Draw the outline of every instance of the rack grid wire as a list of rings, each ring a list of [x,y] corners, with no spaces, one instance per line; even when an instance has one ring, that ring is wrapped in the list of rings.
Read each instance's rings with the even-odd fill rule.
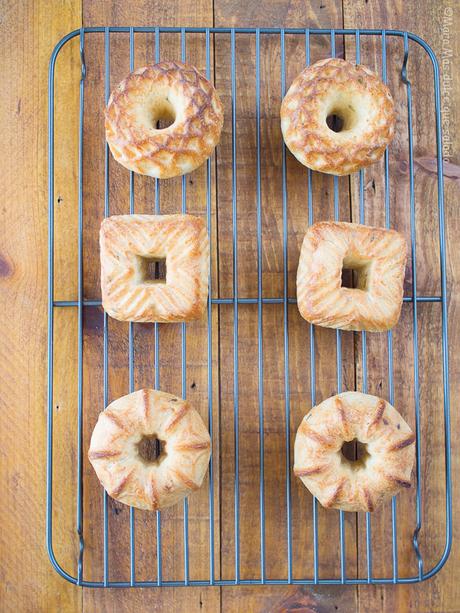
[[[448,557],[452,539],[451,500],[450,425],[448,355],[446,264],[444,224],[443,175],[439,70],[437,59],[427,43],[414,34],[396,30],[379,30],[243,28],[105,27],[87,27],[69,33],[57,44],[51,56],[49,74],[49,262],[47,497],[47,546],[50,559],[58,573],[74,584],[91,587],[151,587],[158,586],[260,584],[319,584],[414,583],[431,577],[443,566]],[[213,462],[209,465],[209,576],[198,580],[190,579],[188,500],[183,502],[183,578],[163,579],[162,548],[162,513],[156,511],[156,578],[146,581],[136,580],[135,511],[129,508],[129,581],[111,580],[109,565],[109,528],[108,495],[103,491],[103,580],[95,581],[84,578],[83,567],[84,554],[82,493],[83,421],[83,314],[85,308],[102,306],[100,301],[83,299],[83,124],[86,68],[85,59],[85,36],[97,32],[104,36],[105,98],[107,103],[110,92],[110,34],[126,32],[129,36],[129,65],[134,70],[134,33],[152,33],[155,37],[155,62],[160,61],[160,34],[175,33],[180,35],[182,62],[187,58],[186,35],[200,34],[204,37],[207,79],[211,79],[211,42],[218,34],[230,35],[232,157],[233,297],[213,297],[210,274],[208,307],[207,345],[208,424],[212,439],[213,431],[213,348],[212,305],[233,305],[233,362],[235,483],[234,488],[234,578],[216,578],[215,543],[215,502]],[[377,38],[381,41],[382,80],[387,82],[387,42],[390,37],[402,40],[404,53],[401,63],[401,79],[406,88],[410,201],[410,227],[412,266],[412,295],[403,298],[411,304],[413,327],[415,428],[417,437],[416,460],[416,516],[412,543],[419,571],[413,576],[401,576],[398,570],[398,543],[396,499],[391,500],[391,539],[393,572],[390,576],[376,577],[373,572],[371,515],[366,513],[366,572],[364,576],[347,575],[345,545],[345,512],[339,511],[340,569],[337,577],[321,577],[319,567],[318,507],[316,499],[312,499],[312,537],[313,575],[296,579],[293,574],[292,521],[289,345],[288,308],[297,301],[288,295],[288,204],[286,148],[282,146],[282,187],[283,297],[263,297],[262,278],[261,118],[260,101],[260,47],[262,35],[279,36],[281,68],[281,96],[286,91],[285,38],[287,34],[305,37],[306,64],[310,64],[310,41],[313,36],[330,37],[330,56],[336,55],[336,36],[355,41],[356,61],[360,61],[362,35]],[[76,577],[64,570],[56,558],[53,546],[53,430],[54,334],[54,312],[65,307],[75,307],[78,313],[78,366],[76,530],[79,541]],[[419,539],[422,522],[422,485],[420,427],[418,303],[440,302],[442,337],[443,432],[445,446],[445,542],[442,556],[432,568],[425,570]],[[54,265],[55,247],[55,139],[55,70],[58,54],[66,43],[79,36],[81,63],[79,95],[78,174],[78,300],[55,300]],[[439,234],[440,295],[417,295],[417,285],[412,93],[407,73],[410,40],[426,50],[433,66],[436,144],[437,194]],[[264,391],[263,305],[282,305],[283,313],[285,416],[286,525],[287,575],[276,578],[267,577],[264,456]],[[260,577],[251,579],[242,578],[240,566],[239,365],[239,305],[257,306],[257,361],[260,481],[259,493]],[[243,34],[255,37],[256,154],[257,298],[240,297],[238,287],[237,178],[236,39]],[[108,316],[103,312],[103,405],[108,405],[109,349]],[[389,154],[387,149],[384,156],[385,226],[390,228],[390,185]],[[311,404],[316,404],[315,327],[310,324]],[[387,332],[389,402],[394,402],[393,332]],[[212,167],[210,158],[206,165],[206,212],[208,233],[212,235],[211,216]],[[181,378],[182,396],[186,398],[186,355],[187,325],[181,324]],[[343,390],[342,331],[336,330],[337,393]],[[128,339],[129,367],[129,391],[134,391],[134,331],[130,322]],[[367,339],[364,331],[361,335],[362,369],[362,391],[367,392]],[[359,222],[365,223],[365,192],[363,171],[359,172]],[[109,149],[106,143],[104,215],[109,216]],[[308,169],[308,225],[313,223],[312,172]],[[339,221],[339,180],[334,176],[334,219]],[[159,324],[153,324],[155,365],[159,364]],[[187,212],[187,181],[183,175],[180,212]],[[134,214],[134,177],[131,171],[129,183],[129,211]],[[154,213],[160,214],[160,182],[155,178]],[[159,389],[159,368],[155,368],[154,388]]]

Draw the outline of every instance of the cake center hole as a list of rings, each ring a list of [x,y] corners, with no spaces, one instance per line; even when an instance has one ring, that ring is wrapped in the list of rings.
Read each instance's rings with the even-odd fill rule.
[[[357,277],[358,273],[352,269],[343,267],[341,274],[341,287],[345,287],[351,289],[356,288]]]
[[[141,257],[141,282],[149,284],[166,284],[166,258],[149,258]]]
[[[137,447],[140,458],[146,463],[161,462],[166,456],[166,445],[165,441],[159,440],[155,434],[150,436],[144,436],[138,444]]]
[[[356,439],[351,440],[353,441],[344,442],[341,449],[341,453],[345,460],[351,464],[355,467],[358,467],[364,465],[369,455],[366,444],[362,443]]]
[[[335,113],[332,113],[328,115],[326,119],[326,123],[330,130],[331,130],[335,132],[340,132],[343,130],[344,126],[344,120],[339,114]]]
[[[157,100],[152,110],[152,124],[155,130],[162,130],[167,128],[174,123],[176,118],[176,114],[173,106],[167,98],[162,100]]]
[[[357,117],[353,104],[347,103],[342,99],[336,107],[335,104],[326,116],[326,124],[331,131],[338,133],[352,129],[356,125]]]
[[[351,289],[359,289],[363,291],[368,291],[370,283],[371,262],[363,260],[361,261],[351,258],[344,258],[342,265],[341,276],[341,287]]]

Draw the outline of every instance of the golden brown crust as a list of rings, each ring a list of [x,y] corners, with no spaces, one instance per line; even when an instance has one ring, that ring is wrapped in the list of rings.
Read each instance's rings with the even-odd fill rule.
[[[197,168],[208,158],[219,141],[223,122],[223,108],[217,92],[209,81],[193,66],[176,61],[166,61],[138,69],[127,76],[111,94],[106,111],[105,127],[107,140],[114,158],[125,167],[136,172],[159,178],[166,178],[184,174]],[[165,129],[157,129],[157,120],[164,119],[165,114],[175,121]]]
[[[177,479],[181,482],[191,491],[193,491],[199,488],[201,484],[201,480],[199,483],[196,482],[190,477],[185,473],[179,469],[174,469],[174,473]]]
[[[118,499],[129,484],[134,471],[134,468],[127,473],[123,475],[121,479],[110,490],[107,488],[108,493],[115,499]]]
[[[168,434],[172,432],[175,428],[185,416],[190,408],[188,404],[184,404],[174,415],[170,422],[166,425],[165,430]],[[175,397],[174,401],[178,400]]]
[[[119,451],[107,450],[98,450],[100,451],[95,451],[87,453],[90,460],[95,460],[103,458],[112,458],[120,456],[120,452]]]
[[[372,432],[373,429],[377,428],[381,420],[382,420],[385,409],[386,404],[384,400],[380,398],[380,400],[377,404],[376,411],[375,409],[375,414],[368,428],[368,436],[370,436]]]
[[[322,434],[311,428],[304,420],[299,427],[304,437],[309,438],[322,445],[323,447],[328,448],[330,447],[330,440],[327,434]]]
[[[386,478],[390,481],[396,484],[396,485],[407,489],[411,487],[411,482],[408,480],[402,478],[398,478],[397,476],[390,475],[386,475]]]
[[[363,490],[364,497],[365,503],[367,508],[365,510],[369,512],[373,512],[375,508],[371,495],[368,489],[364,487]]]
[[[347,417],[346,412],[340,397],[336,396],[335,400],[335,404],[340,421],[342,425],[343,434],[344,438],[348,438],[350,431],[350,426]]]
[[[107,410],[105,417],[110,420],[116,425],[118,429],[123,430],[125,429],[125,426],[123,422],[119,417],[119,416],[115,414],[111,411]]]
[[[323,506],[350,511],[372,511],[385,500],[390,498],[403,488],[410,487],[410,479],[415,457],[415,438],[409,426],[392,406],[382,399],[357,392],[345,392],[326,400],[312,409],[303,419],[296,435],[294,453],[294,472]],[[343,443],[356,439],[366,446],[367,456],[355,462],[345,459],[341,451]],[[344,436],[343,420],[347,423],[348,434]],[[304,427],[308,418],[308,428]],[[342,407],[339,413],[337,407]]]
[[[311,323],[322,326],[350,330],[382,331],[390,329],[398,323],[403,299],[403,287],[407,248],[405,238],[396,231],[343,222],[319,222],[308,228],[302,245],[297,274],[297,304],[302,317]],[[360,278],[357,289],[342,287],[341,273],[343,267],[358,269]]]
[[[388,450],[391,451],[397,451],[401,449],[414,443],[415,441],[415,436],[414,434],[410,434],[405,438],[399,441],[395,442],[395,444]]]
[[[340,499],[341,495],[346,483],[346,479],[342,478],[334,487],[331,495],[326,499],[324,499],[322,503],[324,507],[329,508],[334,508],[337,504]]]
[[[324,471],[326,467],[322,465],[318,465],[320,466],[315,466],[311,468],[305,469],[294,469],[294,474],[299,477],[309,476],[314,474],[318,474]]]
[[[186,443],[176,443],[175,448],[177,450],[186,451],[195,450],[199,450],[208,449],[209,447],[209,443],[207,442],[198,442],[190,443],[184,442]]]
[[[394,103],[390,92],[377,76],[365,66],[353,64],[343,59],[329,58],[304,69],[293,82],[281,105],[281,126],[286,145],[297,159],[306,166],[315,170],[337,175],[349,174],[376,161],[381,157],[393,137],[395,120]],[[329,115],[339,115],[344,121],[343,129],[338,133],[328,127],[326,120]]]
[[[100,236],[101,282],[103,306],[109,315],[122,321],[157,322],[191,321],[202,317],[206,309],[208,289],[209,259],[209,241],[205,224],[202,219],[191,215],[122,215],[105,218],[101,225]],[[143,259],[166,258],[166,282],[153,282],[143,277]]]
[[[209,434],[199,414],[185,401],[164,392],[143,389],[113,401],[100,415],[92,435],[88,456],[103,486],[112,497],[126,504],[144,509],[155,510],[175,504],[201,485],[207,470],[210,456],[210,439]],[[145,461],[139,454],[139,443],[143,438],[153,436],[164,443],[164,453],[155,461]],[[167,427],[174,422],[174,428]]]

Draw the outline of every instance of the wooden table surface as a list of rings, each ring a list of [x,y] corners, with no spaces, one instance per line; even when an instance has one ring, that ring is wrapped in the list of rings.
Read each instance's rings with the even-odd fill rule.
[[[457,241],[460,230],[459,197],[459,137],[455,129],[460,106],[460,84],[454,77],[460,68],[459,43],[460,9],[455,0],[311,0],[142,0],[130,2],[80,0],[3,2],[0,15],[4,84],[0,92],[2,169],[0,184],[3,195],[0,250],[1,360],[1,477],[0,518],[1,610],[22,612],[183,611],[379,611],[460,612],[457,476],[459,468],[457,441],[460,430],[458,411],[460,358],[457,353],[460,256]],[[427,40],[441,60],[445,144],[445,191],[448,269],[454,492],[453,545],[450,558],[440,573],[424,584],[396,586],[286,586],[81,590],[58,576],[48,561],[45,544],[47,267],[47,71],[51,48],[66,33],[81,25],[160,25],[172,26],[261,26],[408,29]],[[65,309],[56,318],[57,379],[54,394],[57,446],[54,457],[56,472],[55,547],[60,560],[75,573],[75,502],[67,492],[75,492],[75,437],[67,436],[76,421],[76,342],[75,311]],[[423,538],[427,567],[438,558],[444,538],[442,408],[440,369],[429,356],[439,357],[439,311],[430,305],[420,310],[421,360],[430,367],[421,374],[423,467],[426,476]],[[64,55],[57,96],[56,149],[57,298],[76,297],[76,159],[79,60]],[[283,480],[284,426],[278,418],[284,411],[282,335],[278,330],[279,311],[266,306],[264,322],[266,393],[267,470],[274,473],[267,486],[269,575],[282,575],[285,564],[276,554],[285,529],[276,525],[282,503],[272,484]],[[233,576],[232,459],[219,465],[219,458],[232,456],[232,311],[213,309],[213,325],[219,328],[220,362],[215,364],[215,376],[220,378],[221,391],[215,405],[215,468],[221,514],[220,555],[215,556],[222,576]],[[417,161],[416,200],[422,215],[420,238],[435,236],[436,189],[431,161],[435,151],[431,78],[415,52],[411,75],[414,91],[414,155]],[[88,39],[86,53],[89,70],[85,120],[85,239],[90,246],[96,239],[103,198],[103,159],[90,158],[103,138],[100,105],[103,95],[103,72],[96,67],[103,46]],[[213,277],[222,296],[232,294],[231,177],[225,152],[230,151],[231,133],[226,127],[212,185],[213,239],[219,231],[219,249],[214,260]],[[282,296],[282,263],[280,212],[280,161],[267,156],[262,162],[264,217],[264,292]],[[279,150],[279,56],[268,43],[263,49],[261,115],[263,147]],[[257,383],[253,368],[257,361],[257,320],[248,309],[240,308],[240,334],[247,340],[241,350],[241,400],[247,425],[256,421]],[[83,400],[90,416],[83,426],[86,441],[100,406],[101,367],[92,364],[101,351],[103,312],[96,308],[85,315],[85,378],[96,377],[100,387],[85,387]],[[254,203],[254,112],[239,93],[238,187],[241,209],[244,197]],[[249,210],[239,218],[240,294],[256,296],[254,216]],[[206,413],[206,349],[196,341],[204,322],[193,327],[187,357],[189,365],[188,394],[205,417]],[[395,390],[401,406],[411,402],[411,355],[401,351],[412,342],[409,309],[402,315],[395,341],[395,373],[404,383]],[[392,146],[395,220],[407,230],[407,147],[400,133]],[[190,575],[207,573],[207,499],[198,495],[191,505],[190,540],[198,546]],[[127,509],[110,502],[111,523],[110,544],[119,548],[111,559],[114,578],[126,578]],[[126,327],[112,325],[110,397],[126,393]],[[335,393],[335,374],[329,353],[336,334],[318,333],[318,399]],[[365,573],[364,523],[353,516],[346,519],[348,572]],[[435,238],[419,252],[419,294],[440,292]],[[321,572],[337,567],[337,518],[320,511]],[[242,520],[241,575],[258,576],[259,560],[250,553],[258,548],[258,530],[245,515]],[[181,339],[176,328],[162,332],[162,386],[181,392],[171,347]],[[247,426],[241,437],[241,476],[258,472],[258,431]],[[227,41],[215,54],[215,78],[228,118],[231,106]],[[392,573],[388,533],[377,527],[390,517],[387,511],[375,516],[376,572]],[[344,341],[344,387],[360,386],[362,365],[351,334]],[[414,529],[414,507],[411,501],[400,517],[401,569],[414,572],[414,556],[405,545]],[[124,211],[128,200],[127,174],[111,165],[111,212]],[[295,358],[291,367],[295,419],[301,419],[309,384]],[[357,220],[357,187],[355,181],[340,180],[340,218]],[[303,194],[291,201],[303,217],[294,218],[289,270],[291,285],[305,218]],[[371,392],[380,390],[377,378],[386,357],[383,342],[371,340],[368,368]],[[370,211],[380,210],[372,204],[383,195],[382,165],[366,171],[366,197]],[[84,465],[84,514],[90,516],[101,493],[89,466]],[[191,211],[203,212],[204,170],[191,174],[188,190]],[[293,517],[299,560],[311,571],[310,549],[302,549],[297,538],[311,533],[311,516]],[[317,218],[331,218],[333,209],[328,180],[320,177],[312,188],[323,203]],[[242,90],[254,63],[254,48],[243,40],[237,74]],[[98,295],[98,262],[84,256],[85,296]],[[112,85],[127,72],[126,40],[113,48]],[[136,176],[136,202],[141,210],[151,210],[152,184]],[[171,181],[162,192],[163,211],[177,210],[180,183]],[[305,59],[291,42],[287,47],[287,85]],[[308,329],[299,321],[294,304],[290,313],[291,337],[308,346]],[[180,545],[181,511],[172,510],[164,537]],[[149,327],[136,332],[136,355],[151,355],[152,335]],[[247,508],[258,508],[258,489],[243,477],[240,494]],[[84,572],[98,576],[101,555],[89,545]],[[154,529],[154,520],[145,519],[135,537],[148,542]],[[186,52],[201,67],[205,61],[199,43],[191,41]],[[136,371],[136,387],[153,383],[147,366]],[[288,158],[289,181],[302,180],[304,170]],[[363,62],[380,68],[371,44],[363,47]],[[100,545],[101,537],[85,525],[85,541]],[[141,42],[136,49],[136,65],[148,56],[149,49]],[[180,53],[176,43],[166,40],[161,55]],[[339,39],[337,52],[353,58],[353,49]],[[140,576],[148,576],[147,561],[141,557],[136,568]],[[166,554],[165,572],[181,573]],[[382,215],[371,213],[367,222],[383,225]],[[309,496],[295,484],[293,496]],[[326,53],[320,42],[312,53]]]

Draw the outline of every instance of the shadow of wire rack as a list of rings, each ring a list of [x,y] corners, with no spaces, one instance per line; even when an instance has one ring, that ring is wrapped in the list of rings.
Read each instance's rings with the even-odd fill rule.
[[[51,562],[59,574],[77,585],[93,587],[141,587],[199,585],[270,584],[322,584],[413,583],[432,577],[447,561],[451,544],[451,486],[446,273],[439,68],[434,52],[422,39],[404,31],[252,28],[89,27],[69,33],[56,46],[51,57],[49,73],[49,265],[47,531],[47,547]],[[110,93],[111,38],[120,34],[129,35],[129,64],[134,69],[134,34],[143,33],[154,35],[155,45],[151,60],[160,61],[160,37],[165,34],[180,36],[181,60],[187,60],[187,37],[200,35],[206,59],[206,76],[212,80],[212,53],[219,37],[227,37],[230,52],[231,116],[225,119],[231,126],[232,187],[230,216],[233,224],[233,296],[216,297],[211,287],[208,308],[207,342],[208,426],[213,436],[213,341],[212,308],[226,305],[233,310],[233,411],[235,470],[233,505],[233,575],[224,577],[217,569],[216,541],[219,524],[216,520],[215,464],[211,462],[207,485],[208,495],[208,574],[198,578],[190,578],[189,503],[184,501],[182,519],[181,576],[164,577],[162,534],[166,521],[159,511],[156,516],[156,564],[152,564],[152,579],[140,581],[136,576],[136,562],[140,553],[135,541],[135,510],[129,511],[129,566],[124,580],[111,578],[109,540],[108,496],[101,490],[99,504],[104,505],[101,526],[92,526],[102,533],[102,565],[97,579],[85,576],[85,551],[90,544],[83,539],[83,459],[89,442],[83,440],[84,405],[82,395],[83,359],[83,318],[85,310],[101,306],[100,300],[85,300],[83,289],[83,219],[84,215],[83,130],[86,67],[85,62],[85,41],[88,36],[103,36],[105,54],[99,61],[105,72],[105,101]],[[337,512],[339,563],[333,576],[322,576],[319,549],[319,506],[306,490],[301,504],[311,505],[311,536],[305,546],[312,557],[309,574],[294,571],[292,520],[292,444],[289,363],[289,306],[297,301],[288,294],[288,205],[286,150],[282,144],[282,215],[283,287],[281,297],[266,297],[262,292],[261,116],[260,108],[261,38],[270,37],[277,41],[280,64],[279,92],[282,97],[286,91],[285,42],[287,36],[300,37],[304,46],[306,63],[310,63],[310,44],[315,36],[327,42],[324,57],[336,55],[336,38],[354,45],[356,61],[360,61],[363,36],[379,44],[383,80],[387,81],[387,44],[390,39],[400,41],[403,50],[399,64],[400,78],[405,88],[405,111],[407,115],[408,168],[410,195],[409,221],[412,265],[410,284],[411,292],[403,298],[412,318],[413,383],[414,423],[417,436],[417,461],[415,473],[415,510],[412,544],[408,538],[407,546],[415,557],[417,573],[400,574],[398,562],[397,500],[392,500],[390,542],[392,571],[385,576],[374,574],[371,514],[365,515],[365,571],[347,572],[345,514]],[[78,197],[78,300],[55,300],[55,69],[57,56],[66,43],[75,37],[79,38],[81,65],[79,94]],[[76,309],[78,324],[78,395],[76,423],[76,457],[75,528],[80,549],[75,552],[75,573],[65,571],[54,553],[53,532],[53,445],[60,442],[53,438],[54,413],[53,408],[55,310],[66,308]],[[444,525],[428,528],[445,531],[442,556],[428,571],[425,567],[419,540],[422,518],[421,418],[419,384],[420,373],[418,307],[425,302],[439,303],[443,398],[444,472],[445,476]],[[423,49],[432,63],[434,82],[433,96],[435,109],[437,209],[439,236],[440,295],[418,295],[416,272],[416,223],[414,170],[412,92],[406,69],[411,41]],[[278,304],[283,327],[285,449],[282,460],[285,470],[285,484],[281,492],[285,510],[283,536],[279,543],[279,554],[286,557],[286,573],[273,578],[267,570],[269,560],[266,548],[266,493],[264,469],[265,450],[264,415],[264,344],[262,340],[263,307]],[[239,438],[240,432],[238,327],[239,307],[250,304],[257,312],[257,352],[259,463],[258,506],[253,509],[259,546],[257,554],[260,563],[258,576],[247,578],[241,575]],[[255,46],[254,86],[255,90],[256,178],[257,297],[239,296],[237,212],[238,207],[236,146],[237,138],[236,71],[238,38],[251,37]],[[315,327],[309,326],[309,346],[304,349],[310,360],[310,397],[303,400],[315,404]],[[104,407],[108,399],[108,317],[103,314],[103,388]],[[386,227],[390,226],[390,155],[387,150],[384,160],[384,212]],[[388,354],[387,369],[388,399],[393,403],[394,387],[393,332],[386,334]],[[355,334],[362,357],[362,391],[367,391],[367,338],[365,333]],[[212,161],[208,160],[206,168],[206,214],[209,233],[212,229],[211,201]],[[181,324],[181,393],[186,396],[186,325]],[[314,221],[312,173],[305,169],[308,207],[305,217],[306,226]],[[342,333],[336,330],[337,393],[342,390]],[[134,390],[134,343],[133,324],[129,324],[129,392]],[[362,170],[359,174],[359,222],[366,221],[364,176]],[[104,216],[109,215],[109,152],[105,145],[105,179]],[[339,219],[339,180],[330,176],[334,192],[334,218]],[[129,211],[135,212],[134,181],[131,172],[129,188]],[[159,324],[154,324],[155,364],[159,364]],[[161,211],[158,179],[155,184],[154,214]],[[181,212],[187,211],[186,180],[183,176]],[[159,369],[155,368],[155,388],[160,386]]]

